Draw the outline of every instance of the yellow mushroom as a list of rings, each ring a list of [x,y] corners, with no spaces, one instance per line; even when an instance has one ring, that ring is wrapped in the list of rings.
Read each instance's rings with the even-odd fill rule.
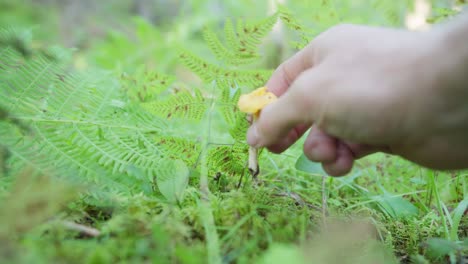
[[[255,119],[258,117],[261,110],[267,105],[277,100],[277,97],[272,93],[267,91],[267,87],[261,87],[248,94],[241,95],[238,102],[238,107],[240,111],[249,114],[253,114]]]
[[[238,102],[238,107],[240,111],[248,114],[251,118],[252,124],[256,121],[259,116],[262,109],[269,104],[277,100],[277,97],[272,93],[267,91],[267,87],[261,87],[248,94],[241,95]],[[257,178],[255,177],[259,174],[258,155],[258,149],[253,147],[249,147],[249,157],[248,168],[255,181]]]

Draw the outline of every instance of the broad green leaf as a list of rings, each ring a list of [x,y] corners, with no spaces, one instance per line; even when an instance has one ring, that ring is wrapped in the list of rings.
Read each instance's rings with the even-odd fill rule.
[[[183,199],[183,195],[186,188],[188,184],[189,174],[189,169],[183,161],[179,160],[173,160],[167,159],[162,161],[160,166],[156,171],[156,182],[159,189],[161,193],[169,202],[174,203],[181,202]]]
[[[453,214],[453,223],[451,229],[451,239],[455,241],[458,240],[458,230],[461,220],[465,213],[468,207],[468,198],[466,198],[460,202],[458,206],[454,209]]]
[[[431,238],[426,242],[428,254],[434,258],[439,259],[452,253],[458,250],[459,248],[457,244],[455,242],[440,238]]]
[[[376,196],[372,197],[372,198],[378,205],[381,210],[389,216],[393,218],[399,218],[415,216],[419,213],[417,207],[407,200],[399,196],[394,196],[390,194],[384,194]]]
[[[309,173],[314,174],[322,175],[326,175],[326,173],[323,169],[320,163],[310,161],[304,154],[301,154],[301,155],[296,162],[295,167],[298,170]]]

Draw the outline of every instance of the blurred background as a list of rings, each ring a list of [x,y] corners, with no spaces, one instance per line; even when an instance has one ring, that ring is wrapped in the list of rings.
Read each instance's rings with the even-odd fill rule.
[[[399,26],[406,26],[412,29],[424,30],[430,27],[426,19],[442,8],[448,8],[461,1],[451,0],[409,0],[389,1],[335,0],[333,8],[323,9],[321,1],[289,0],[266,0],[258,1],[248,0],[226,1],[202,0],[191,1],[171,0],[117,0],[113,1],[73,0],[1,0],[0,5],[0,27],[18,27],[30,29],[34,37],[34,44],[39,47],[56,44],[75,49],[74,57],[77,68],[85,68],[90,64],[109,69],[130,71],[137,65],[144,65],[149,68],[164,72],[177,70],[175,47],[182,46],[209,60],[212,55],[202,42],[201,30],[206,26],[220,30],[226,19],[261,19],[274,12],[279,4],[285,4],[292,12],[296,18],[310,28],[312,36],[335,24],[347,22]],[[284,32],[282,26],[277,26],[271,37],[266,40],[264,64],[268,68],[272,68],[295,51],[288,43],[294,37]]]

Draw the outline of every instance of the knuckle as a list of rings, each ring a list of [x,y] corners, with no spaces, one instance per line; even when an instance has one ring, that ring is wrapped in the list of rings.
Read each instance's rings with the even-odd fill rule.
[[[338,33],[340,33],[352,30],[356,27],[355,25],[347,23],[343,23],[335,26],[330,29],[329,32]]]
[[[279,69],[280,73],[283,77],[284,82],[288,88],[290,86],[294,79],[294,75],[291,71],[287,63],[287,62],[280,64]]]

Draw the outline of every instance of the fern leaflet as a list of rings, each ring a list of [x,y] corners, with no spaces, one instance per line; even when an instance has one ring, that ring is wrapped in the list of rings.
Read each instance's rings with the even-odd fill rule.
[[[167,119],[178,118],[190,120],[201,120],[203,117],[207,109],[205,99],[199,91],[200,90],[196,90],[194,95],[187,91],[181,91],[172,96],[165,100],[157,100],[142,104],[143,108],[144,108],[154,115],[162,117]]]

